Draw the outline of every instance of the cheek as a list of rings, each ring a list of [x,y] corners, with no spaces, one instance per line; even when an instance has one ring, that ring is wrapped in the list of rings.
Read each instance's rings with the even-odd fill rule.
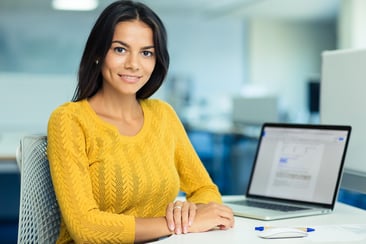
[[[152,62],[147,63],[145,67],[145,70],[149,72],[150,74],[151,75],[155,67],[156,63],[155,61],[150,61]]]
[[[114,76],[113,74],[119,71],[121,66],[121,62],[117,59],[106,58],[101,68],[101,73],[104,78],[105,79],[110,80]]]
[[[104,64],[101,68],[101,73],[103,78],[106,79],[109,75],[108,74],[109,72],[107,70],[105,65]]]
[[[124,63],[124,59],[120,56],[117,56],[110,53],[107,53],[107,54],[104,61],[104,69],[109,70],[107,69],[112,70],[119,67]]]

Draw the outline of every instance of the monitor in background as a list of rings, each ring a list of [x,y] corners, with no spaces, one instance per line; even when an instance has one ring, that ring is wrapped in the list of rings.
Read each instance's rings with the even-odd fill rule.
[[[307,84],[307,104],[308,110],[310,114],[319,113],[320,103],[319,104],[320,98],[320,81],[315,79],[311,79]]]

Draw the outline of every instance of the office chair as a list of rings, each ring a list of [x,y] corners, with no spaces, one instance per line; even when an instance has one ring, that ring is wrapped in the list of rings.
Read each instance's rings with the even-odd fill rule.
[[[60,224],[60,213],[53,187],[50,175],[49,165],[47,157],[47,137],[43,135],[30,135],[22,137],[17,152],[17,163],[20,170],[21,187],[20,192],[19,224],[18,229],[18,243],[55,243],[58,236]]]

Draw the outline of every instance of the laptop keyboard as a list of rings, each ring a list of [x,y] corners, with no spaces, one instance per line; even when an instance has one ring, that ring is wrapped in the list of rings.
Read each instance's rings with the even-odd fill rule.
[[[285,212],[294,211],[304,210],[308,208],[302,207],[292,206],[286,205],[282,205],[271,203],[254,201],[246,200],[241,200],[243,201],[238,201],[234,203],[236,204],[248,206],[261,208],[273,210],[277,210]]]

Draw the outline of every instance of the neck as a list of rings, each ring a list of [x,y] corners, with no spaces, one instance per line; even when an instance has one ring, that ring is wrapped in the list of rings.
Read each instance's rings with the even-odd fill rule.
[[[89,102],[98,115],[107,117],[111,118],[120,119],[127,119],[127,120],[136,118],[142,116],[142,110],[140,105],[138,101],[135,96],[120,96],[116,97],[108,95],[107,97],[103,92],[99,92],[89,100]]]

